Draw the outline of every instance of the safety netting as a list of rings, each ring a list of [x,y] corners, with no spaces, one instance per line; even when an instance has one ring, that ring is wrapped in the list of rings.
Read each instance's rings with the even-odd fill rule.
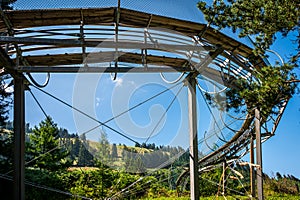
[[[183,0],[142,0],[120,0],[120,7],[134,10],[168,17],[185,20],[199,22],[203,21],[203,16],[197,7],[197,0],[181,1]],[[92,8],[117,7],[119,2],[116,0],[63,0],[65,1],[57,0],[18,0],[12,5],[14,10],[20,10],[46,9],[84,8]]]

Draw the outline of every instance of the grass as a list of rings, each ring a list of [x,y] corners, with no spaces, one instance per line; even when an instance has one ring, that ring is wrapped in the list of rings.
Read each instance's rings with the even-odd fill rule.
[[[226,198],[222,197],[223,196],[217,198],[216,196],[211,196],[213,197],[201,197],[200,200],[246,200],[250,199],[249,197],[239,196],[226,196]],[[265,197],[265,200],[299,200],[300,198],[300,196],[284,195],[277,195],[279,196],[275,196]],[[141,200],[190,200],[190,198],[188,197],[160,197],[158,198],[145,198]]]
[[[300,198],[300,196],[299,195],[295,196],[289,195],[279,195],[277,196],[273,196],[267,197],[264,199],[269,200],[299,200]]]

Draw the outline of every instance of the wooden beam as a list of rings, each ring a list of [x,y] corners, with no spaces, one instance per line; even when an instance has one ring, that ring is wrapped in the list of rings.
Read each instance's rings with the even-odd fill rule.
[[[260,112],[258,108],[256,108],[255,111],[255,124],[256,142],[256,163],[259,167],[256,168],[257,176],[257,196],[259,200],[263,200],[264,199],[263,190],[263,182],[262,157],[262,149],[261,144],[262,146],[261,139],[261,131],[260,116]]]
[[[251,135],[250,142],[250,161],[251,165],[249,165],[250,169],[250,185],[251,199],[255,199],[256,194],[255,189],[255,172],[254,167],[253,165],[255,161],[254,158],[254,137],[255,136]]]
[[[190,75],[187,79],[188,83],[188,101],[189,123],[189,133],[190,149],[189,147],[190,155],[190,196],[191,200],[199,200],[199,177],[198,170],[199,172],[198,165],[198,145],[197,122],[198,124],[197,117],[197,108],[196,103],[197,105],[196,96],[196,79],[191,76]]]
[[[84,41],[76,39],[60,39],[38,38],[21,37],[5,36],[0,36],[0,43],[4,44],[9,43],[14,43],[32,45],[54,45],[58,47],[82,47],[82,45],[89,47],[98,47],[99,49],[104,48],[110,48],[133,49],[146,49],[161,50],[174,51],[178,50],[183,51],[206,51],[213,50],[215,47],[207,45],[206,46],[186,45],[164,44],[159,44],[158,46],[155,44],[139,42],[121,41],[111,41],[103,39],[85,39]]]
[[[202,59],[200,63],[194,64],[192,67],[195,69],[195,73],[192,74],[192,77],[196,77],[204,71],[205,71],[209,64],[220,54],[225,50],[220,46],[218,46],[217,49],[214,50],[209,52],[208,55],[204,56],[206,57]]]

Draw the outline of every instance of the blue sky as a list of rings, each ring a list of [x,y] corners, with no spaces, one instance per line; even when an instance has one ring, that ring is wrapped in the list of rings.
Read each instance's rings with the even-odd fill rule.
[[[121,110],[134,105],[161,91],[171,86],[162,81],[158,74],[143,75],[118,75],[117,81],[112,81],[109,75],[91,75],[87,78],[76,74],[52,74],[49,85],[44,89],[69,103],[80,106],[79,107],[90,114],[95,116],[98,120],[105,121],[110,118]],[[263,166],[266,173],[271,174],[278,171],[284,174],[292,174],[300,178],[300,161],[296,158],[299,151],[299,145],[300,137],[299,133],[300,127],[300,95],[295,95],[288,104],[286,111],[278,128],[275,136],[268,141],[263,146]],[[130,113],[129,117],[132,121],[112,121],[107,124],[113,127],[117,127],[121,131],[131,132],[131,136],[136,140],[143,143],[150,134],[158,120],[157,116],[161,116],[180,87],[179,85],[171,91],[135,110]],[[158,134],[155,133],[148,142],[168,145],[187,144],[187,117],[186,108],[187,92],[184,87],[178,98],[165,117],[163,117],[164,125],[157,126]],[[123,7],[190,20],[198,22],[204,22],[202,14],[197,9],[195,0],[188,1],[176,0],[162,0],[130,1],[121,1]],[[72,133],[76,132],[81,133],[98,124],[77,114],[65,106],[46,96],[35,89],[32,90],[48,114],[52,116],[55,122],[61,127],[67,128]],[[106,7],[115,6],[117,1],[95,1],[91,0],[81,1],[70,0],[60,1],[32,1],[18,0],[15,5],[15,9],[26,8],[71,7],[97,7],[102,6]],[[26,96],[26,121],[33,125],[37,125],[44,117],[29,93],[27,91]],[[205,131],[209,131],[212,119],[204,102],[198,93],[199,125],[199,135],[202,136]],[[295,45],[286,39],[284,40],[280,39],[271,47],[286,59],[293,50]],[[108,135],[110,142],[123,143],[129,142],[123,138],[112,132],[104,128]],[[120,92],[129,91],[135,84],[141,87],[134,91],[129,99],[126,100],[128,104],[122,104],[125,95]],[[138,128],[129,130],[123,125],[133,121]],[[87,134],[92,139],[97,140],[99,129]],[[42,83],[46,76],[42,74],[34,75]],[[223,31],[233,37],[237,38],[237,36],[232,34],[230,30]],[[179,75],[178,74],[167,76],[171,79]],[[78,81],[79,80],[90,80],[90,82]],[[176,138],[172,133],[176,131]],[[244,42],[250,42],[246,40],[240,40]],[[91,94],[94,98],[88,98]],[[82,89],[78,93],[78,88]],[[271,60],[276,59],[274,56]],[[133,124],[128,124],[129,127]]]
[[[284,174],[292,174],[300,178],[300,170],[298,166],[300,166],[300,162],[297,155],[300,149],[299,145],[300,137],[300,95],[296,94],[289,102],[287,108],[281,121],[276,132],[276,135],[264,144],[263,149],[263,156],[264,168],[267,173],[272,174],[272,172],[276,173],[278,171]],[[278,39],[273,45],[271,49],[276,50],[281,56],[286,62],[288,58],[297,46],[298,45],[287,38],[283,39],[282,36],[278,35]],[[296,68],[295,72],[300,78],[300,70]],[[293,37],[295,33],[291,33],[288,37]]]

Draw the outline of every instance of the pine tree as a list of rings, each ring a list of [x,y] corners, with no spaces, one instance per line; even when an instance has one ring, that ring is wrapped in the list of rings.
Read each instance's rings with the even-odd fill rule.
[[[253,53],[257,56],[265,56],[265,53],[276,40],[279,36],[280,38],[284,37],[298,43],[297,49],[291,49],[291,56],[289,62],[282,64],[278,63],[273,66],[265,66],[261,68],[255,68],[251,73],[258,81],[248,81],[242,77],[232,80],[230,84],[236,86],[229,89],[226,94],[227,109],[233,108],[239,110],[245,104],[249,113],[254,108],[259,108],[263,119],[267,118],[269,115],[278,113],[277,107],[281,107],[282,103],[292,97],[296,91],[297,76],[294,72],[295,67],[299,67],[300,61],[300,30],[299,15],[300,17],[299,1],[281,0],[283,1],[271,0],[231,0],[227,1],[219,0],[215,0],[212,5],[208,5],[206,1],[200,1],[198,4],[199,9],[204,13],[205,17],[210,24],[220,29],[231,28],[233,32],[238,31],[240,37],[246,37],[250,36],[255,37],[254,42],[255,49]],[[207,94],[208,101],[216,101],[216,97]],[[257,57],[251,56],[247,59],[252,60]]]
[[[145,163],[145,159],[143,159],[143,155],[140,154],[134,151],[127,150],[129,151],[124,151],[123,157],[124,161],[124,166],[126,171],[132,173],[140,174],[145,172],[146,170]]]
[[[89,149],[89,145],[86,139],[86,138],[85,134],[79,136],[80,140],[79,141],[80,145],[79,146],[78,161],[77,165],[80,166],[93,166],[94,164],[94,156],[90,153],[88,149]]]
[[[70,134],[69,134],[67,129],[63,128],[59,128],[59,137],[62,138],[70,138]]]
[[[92,154],[88,151],[83,142],[81,142],[80,145],[78,159],[77,165],[80,166],[93,166],[94,164],[94,158]]]
[[[115,143],[112,145],[112,151],[111,155],[112,159],[116,160],[118,157],[117,147]]]
[[[107,163],[109,161],[110,155],[110,146],[109,142],[107,138],[107,134],[103,131],[101,131],[99,143],[99,161],[103,164]]]
[[[1,129],[0,138],[0,173],[5,173],[10,170],[11,170],[13,161],[13,136],[12,132],[5,132],[2,130]]]
[[[0,76],[0,125],[1,127],[4,126],[8,118],[9,108],[12,102],[12,98],[11,97],[12,93],[7,91],[8,87],[8,84],[5,82],[9,81],[10,77],[8,76]]]
[[[7,172],[11,168],[13,159],[13,133],[10,131],[5,131],[7,120],[8,119],[9,107],[12,102],[11,95],[12,93],[7,91],[8,84],[6,83],[9,78],[11,77],[7,76],[0,76],[0,172],[3,173]]]
[[[281,33],[285,38],[290,32],[294,31],[295,33],[290,36],[299,41],[300,32],[299,25],[300,27],[299,18],[300,14],[299,5],[299,1],[281,0],[282,1],[272,0],[230,0],[226,2],[222,0],[215,0],[212,5],[208,5],[206,1],[200,1],[198,4],[199,9],[203,12],[208,22],[220,29],[227,28],[231,28],[233,32],[239,31],[239,36],[244,37],[251,35],[255,37],[255,45],[256,47],[255,52],[258,54],[264,54],[265,50],[269,48],[274,42],[277,39],[276,34]]]
[[[29,137],[31,141],[27,145],[27,153],[29,158],[34,159],[33,166],[42,169],[50,170],[51,171],[55,170],[62,169],[70,165],[70,163],[66,161],[66,159],[68,152],[64,149],[59,146],[59,130],[57,126],[53,121],[51,117],[47,117],[45,120],[40,123],[38,127],[36,126],[34,127],[33,132]]]
[[[76,159],[79,155],[80,145],[80,141],[78,135],[76,135],[74,139],[74,143],[72,143],[72,147],[70,153],[71,160],[76,160]]]

